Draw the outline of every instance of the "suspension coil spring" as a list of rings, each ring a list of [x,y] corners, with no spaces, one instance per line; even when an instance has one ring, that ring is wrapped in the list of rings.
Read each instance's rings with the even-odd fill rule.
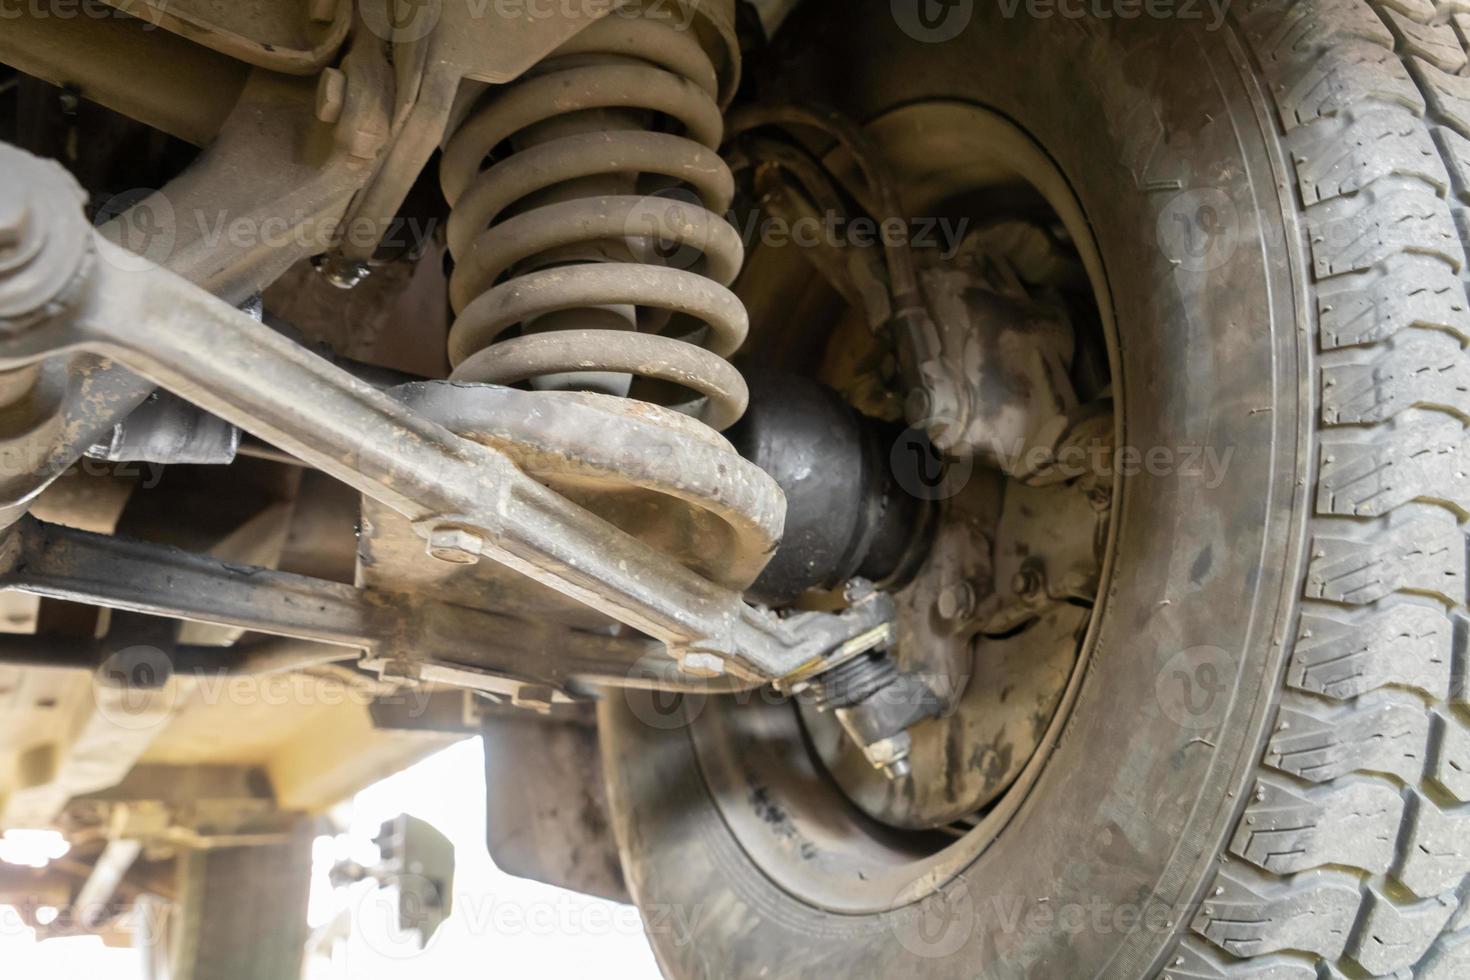
[[[589,26],[516,83],[489,91],[448,142],[442,158],[441,185],[452,208],[447,241],[456,265],[449,286],[456,319],[448,338],[453,380],[591,390],[627,396],[633,377],[672,383],[695,397],[679,407],[721,430],[743,415],[748,398],[745,382],[727,359],[743,342],[749,325],[744,307],[729,289],[743,261],[743,245],[725,218],[734,194],[733,177],[718,153],[723,131],[716,69],[695,33],[648,13],[641,17],[609,16]]]

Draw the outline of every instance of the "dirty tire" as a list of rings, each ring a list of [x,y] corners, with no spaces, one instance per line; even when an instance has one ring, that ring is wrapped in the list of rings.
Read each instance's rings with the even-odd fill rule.
[[[603,706],[604,750],[623,859],[663,967],[672,978],[776,976],[1054,978],[1102,976],[1276,980],[1369,976],[1445,980],[1470,976],[1470,709],[1466,705],[1466,518],[1470,511],[1470,325],[1465,272],[1470,214],[1470,6],[1427,0],[1237,1],[1217,30],[1204,19],[1029,17],[1026,4],[950,4],[970,21],[937,41],[905,35],[901,0],[811,4],[789,28],[788,87],[864,118],[913,100],[973,100],[1017,121],[1058,162],[1094,227],[1114,300],[1120,343],[1115,368],[1128,446],[1210,446],[1233,461],[1215,488],[1177,471],[1126,476],[1118,515],[1116,565],[1080,696],[1038,782],[1000,837],[924,902],[869,915],[831,915],[774,886],[727,831],[701,775],[690,727],[650,726],[617,700]],[[691,938],[664,926],[677,909],[700,912]],[[1221,695],[1204,715],[1189,713],[1206,693]],[[1197,687],[1168,696],[1174,676]]]
[[[180,858],[177,876],[179,892],[165,926],[164,955],[149,965],[149,980],[294,980],[301,976],[308,933],[307,903],[311,866],[312,827],[306,821],[290,843],[189,853]]]

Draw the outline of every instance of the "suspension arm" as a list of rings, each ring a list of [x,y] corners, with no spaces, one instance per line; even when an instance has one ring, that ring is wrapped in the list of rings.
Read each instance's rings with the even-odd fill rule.
[[[165,546],[50,525],[26,516],[8,530],[0,547],[0,588],[152,615],[210,623],[311,642],[318,652],[341,647],[348,660],[359,650],[368,665],[404,662],[430,680],[454,670],[471,686],[513,694],[525,683],[561,692],[578,693],[600,686],[679,686],[677,670],[653,641],[608,636],[518,620],[501,614],[451,605],[422,597],[359,589],[345,584],[226,561]],[[220,648],[211,659],[200,647],[181,651],[183,663],[202,669],[231,662],[231,648]],[[15,649],[30,651],[31,645],[0,643],[0,663]],[[83,658],[76,666],[93,668],[97,664]]]
[[[0,146],[0,170],[15,177],[0,188],[0,223],[10,222],[14,244],[0,248],[0,369],[20,369],[60,353],[85,350],[101,354],[340,479],[408,518],[428,541],[442,534],[665,643],[684,664],[718,672],[724,666],[753,679],[777,679],[811,665],[856,636],[868,635],[883,621],[882,605],[869,604],[840,615],[808,615],[793,623],[747,605],[739,594],[703,579],[526,476],[501,452],[454,434],[167,270],[147,265],[96,235],[77,208],[78,191],[68,175],[10,146]]]

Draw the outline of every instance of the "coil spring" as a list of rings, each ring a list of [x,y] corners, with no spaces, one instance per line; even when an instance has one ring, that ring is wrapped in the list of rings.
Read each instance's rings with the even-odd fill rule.
[[[448,339],[453,380],[595,390],[627,395],[631,377],[653,378],[695,393],[696,400],[680,407],[720,430],[741,417],[749,398],[744,381],[728,360],[748,333],[747,312],[728,287],[743,263],[743,245],[725,218],[735,191],[730,171],[718,154],[723,128],[715,67],[693,31],[677,31],[668,20],[608,16],[583,31],[518,82],[490,92],[448,142],[442,159],[441,184],[451,207],[447,242],[456,264],[449,289],[456,318]],[[639,193],[650,177],[667,185],[654,194]],[[664,250],[669,245],[694,262],[670,262]],[[677,134],[654,129],[664,119],[681,128]],[[504,144],[512,151],[486,165],[493,152]],[[502,337],[519,324],[520,336]]]

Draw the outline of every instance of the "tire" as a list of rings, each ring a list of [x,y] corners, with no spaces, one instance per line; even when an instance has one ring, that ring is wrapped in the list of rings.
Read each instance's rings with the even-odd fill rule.
[[[304,824],[301,831],[287,843],[186,853],[178,862],[178,897],[165,922],[162,942],[149,958],[148,980],[297,980],[302,974],[308,932],[307,901],[312,863],[310,827]]]
[[[647,725],[647,713],[616,699],[602,706],[605,763],[622,859],[663,968],[670,977],[1238,978],[1405,977],[1440,980],[1470,976],[1470,714],[1466,702],[1466,517],[1470,510],[1470,360],[1465,268],[1470,196],[1470,21],[1426,0],[1238,2],[1221,28],[1181,18],[1027,16],[1027,4],[949,4],[972,19],[955,37],[929,44],[900,29],[911,2],[814,2],[790,23],[774,57],[783,90],[866,119],[918,99],[968,99],[1016,121],[1057,162],[1093,226],[1111,290],[1120,336],[1114,371],[1128,446],[1213,446],[1232,461],[1216,488],[1179,472],[1125,479],[1115,519],[1115,568],[1076,701],[1036,783],[997,839],[923,900],[861,915],[828,912],[774,884],[724,823],[695,749],[698,726]],[[1173,684],[1211,681],[1221,680],[1205,717],[1181,715]],[[686,930],[664,927],[680,911],[698,920]],[[751,784],[748,805],[771,807]]]

